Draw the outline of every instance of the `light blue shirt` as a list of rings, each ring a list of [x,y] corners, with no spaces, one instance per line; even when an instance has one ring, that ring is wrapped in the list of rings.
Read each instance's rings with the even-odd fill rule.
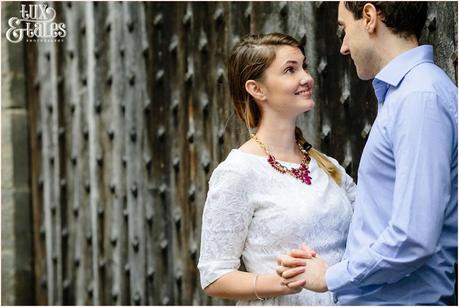
[[[363,152],[359,168],[355,210],[349,232],[346,250],[342,261],[326,270],[326,283],[339,305],[444,305],[453,303],[455,279],[454,264],[457,260],[457,128],[457,88],[443,71],[433,63],[432,46],[424,45],[410,50],[396,57],[379,72],[372,83],[378,100],[378,113]]]

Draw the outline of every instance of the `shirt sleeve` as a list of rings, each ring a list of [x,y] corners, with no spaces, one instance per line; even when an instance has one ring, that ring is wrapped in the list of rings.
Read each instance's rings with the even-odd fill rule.
[[[446,206],[451,195],[451,168],[453,144],[457,124],[435,94],[430,92],[411,93],[406,99],[399,101],[398,109],[392,114],[393,121],[387,125],[387,137],[391,140],[396,169],[391,218],[386,228],[372,244],[350,255],[347,259],[332,266],[327,270],[326,279],[328,288],[338,296],[358,287],[396,282],[422,266],[431,255],[436,252],[437,245],[443,225],[443,219]]]
[[[247,199],[247,178],[237,170],[231,170],[220,165],[213,173],[209,182],[209,189],[203,213],[202,224],[200,257],[198,265],[201,279],[201,285],[203,289],[225,274],[238,270],[240,266],[240,258],[243,250],[249,227],[253,214],[253,209],[250,205]]]

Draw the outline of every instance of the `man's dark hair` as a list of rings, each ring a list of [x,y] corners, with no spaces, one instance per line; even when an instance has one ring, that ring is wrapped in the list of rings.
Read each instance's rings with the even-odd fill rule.
[[[427,2],[395,1],[397,2],[389,1],[368,2],[360,1],[345,1],[344,4],[347,10],[349,10],[357,20],[362,18],[363,8],[366,3],[370,3],[374,5],[381,17],[384,23],[394,34],[398,34],[405,38],[414,34],[419,41],[419,39],[427,17]]]

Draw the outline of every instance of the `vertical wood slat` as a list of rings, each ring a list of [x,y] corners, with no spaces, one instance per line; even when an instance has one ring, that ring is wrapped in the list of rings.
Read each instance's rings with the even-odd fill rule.
[[[33,214],[43,226],[45,237],[43,249],[46,253],[46,275],[37,276],[37,282],[46,280],[48,304],[232,304],[232,302],[207,297],[200,288],[196,263],[199,258],[201,217],[211,172],[231,149],[244,142],[248,133],[233,112],[226,83],[225,59],[234,44],[249,31],[280,31],[290,33],[304,44],[311,72],[316,82],[316,108],[299,121],[307,139],[340,162],[355,177],[361,151],[375,113],[375,105],[370,83],[357,80],[352,63],[338,54],[339,42],[335,34],[336,2],[283,3],[171,3],[75,3],[53,4],[64,14],[69,33],[63,45],[65,60],[61,57],[61,49],[53,45],[37,44],[37,78],[40,90],[37,99],[40,109],[34,118],[41,129],[41,160],[33,162],[35,168],[41,168],[43,196],[34,188],[34,205],[43,210],[43,214]],[[453,37],[454,31],[442,31],[440,35],[431,24],[424,32],[424,39],[450,51],[454,56],[442,56],[441,61],[452,77],[456,76],[457,49],[445,43],[447,37]],[[445,27],[440,12],[447,11],[448,23],[457,23],[457,13],[446,4],[430,4],[429,14],[436,17],[437,28]],[[61,128],[66,128],[63,140],[58,137]],[[62,175],[66,180],[66,189],[61,188]],[[61,75],[65,86],[61,89],[59,79]],[[41,272],[38,260],[35,271]]]
[[[92,304],[96,305],[100,305],[99,290],[99,272],[98,268],[99,258],[98,245],[99,247],[98,235],[99,231],[97,215],[99,196],[99,186],[96,161],[99,138],[97,126],[97,121],[94,110],[96,102],[96,91],[98,87],[96,72],[96,65],[94,57],[95,45],[96,38],[94,35],[95,24],[94,23],[94,3],[87,2],[85,8],[86,26],[88,30],[86,33],[87,37],[87,89],[88,97],[87,102],[88,104],[86,113],[88,126],[89,140],[88,144],[89,148],[89,171],[90,193],[89,208],[90,206],[90,223],[92,246],[92,281],[90,285],[92,289]]]

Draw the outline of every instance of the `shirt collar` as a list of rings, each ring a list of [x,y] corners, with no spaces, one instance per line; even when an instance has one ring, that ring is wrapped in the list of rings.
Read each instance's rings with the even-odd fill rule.
[[[430,45],[422,45],[404,52],[393,59],[376,75],[373,81],[373,85],[378,102],[381,103],[385,100],[386,93],[390,86],[397,87],[401,81],[410,70],[421,63],[428,62],[433,63],[433,47]]]

